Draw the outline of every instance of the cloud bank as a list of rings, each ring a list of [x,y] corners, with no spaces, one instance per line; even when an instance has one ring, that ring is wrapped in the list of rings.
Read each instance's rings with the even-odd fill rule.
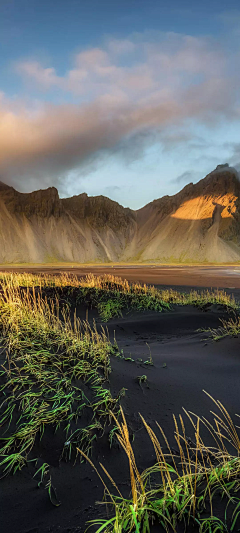
[[[170,143],[182,142],[182,130],[187,132],[189,124],[196,122],[209,127],[216,126],[219,120],[239,120],[238,76],[232,68],[234,61],[218,43],[206,38],[199,38],[171,33],[157,34],[137,34],[123,40],[109,39],[102,48],[95,48],[83,51],[76,55],[73,63],[64,75],[59,75],[53,66],[45,66],[34,60],[17,61],[14,66],[15,73],[27,86],[29,93],[38,94],[37,103],[35,95],[32,103],[16,100],[12,103],[3,93],[0,99],[0,173],[1,179],[21,188],[23,183],[30,189],[54,185],[64,190],[65,179],[69,172],[78,169],[104,155],[126,149],[129,158],[132,146],[133,157],[141,157],[136,148],[136,139],[141,139],[143,149],[151,142],[153,131],[157,134],[162,145],[168,147]],[[61,96],[62,103],[54,105],[48,102],[48,94]],[[169,131],[173,126],[176,130],[171,142]],[[185,181],[180,176],[177,181]]]

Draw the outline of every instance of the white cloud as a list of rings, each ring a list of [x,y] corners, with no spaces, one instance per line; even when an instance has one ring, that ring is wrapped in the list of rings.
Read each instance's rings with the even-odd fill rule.
[[[40,108],[33,112],[28,105],[13,105],[2,97],[0,101],[0,172],[3,179],[38,181],[40,177],[52,184],[58,184],[61,177],[92,158],[97,158],[100,151],[111,152],[118,149],[123,150],[125,144],[129,155],[135,142],[134,154],[142,152],[152,132],[160,130],[163,143],[165,130],[171,126],[175,127],[174,139],[165,135],[166,145],[175,145],[185,132],[187,142],[187,124],[195,120],[211,126],[223,118],[231,120],[239,112],[237,74],[233,73],[234,57],[229,58],[217,42],[203,37],[199,38],[171,33],[161,33],[152,40],[145,35],[136,35],[123,40],[109,39],[102,48],[94,48],[83,51],[75,56],[74,63],[66,71],[64,76],[59,75],[53,65],[44,66],[35,61],[18,61],[15,66],[16,73],[27,83],[33,83],[44,91],[55,90],[73,95],[80,103],[55,105],[41,103]],[[138,142],[133,139],[141,139],[142,150],[137,150]]]
[[[208,38],[199,38],[172,33],[159,34],[160,42],[147,42],[144,38],[136,42],[129,40],[110,40],[105,44],[105,48],[95,48],[83,51],[75,56],[73,68],[69,68],[63,76],[59,76],[53,66],[44,67],[36,61],[20,61],[15,65],[16,70],[26,82],[30,81],[46,90],[54,86],[61,90],[76,94],[87,94],[91,92],[94,97],[107,93],[115,91],[120,88],[130,97],[135,99],[135,94],[149,93],[149,91],[171,87],[171,83],[180,86],[191,82],[194,75],[209,76],[220,76],[225,69],[226,58],[218,43],[214,43]],[[127,49],[129,52],[131,61],[127,66],[123,66],[123,62],[126,58]],[[130,52],[135,52],[132,58]]]

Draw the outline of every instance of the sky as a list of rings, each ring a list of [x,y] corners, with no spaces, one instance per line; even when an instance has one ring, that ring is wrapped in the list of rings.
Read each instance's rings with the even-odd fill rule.
[[[0,0],[0,180],[23,192],[54,186],[58,188],[61,198],[85,192],[92,196],[103,194],[131,209],[137,209],[156,198],[177,193],[189,182],[196,182],[214,169],[216,165],[226,162],[240,170],[240,0],[203,0],[199,3],[186,0],[59,0]]]

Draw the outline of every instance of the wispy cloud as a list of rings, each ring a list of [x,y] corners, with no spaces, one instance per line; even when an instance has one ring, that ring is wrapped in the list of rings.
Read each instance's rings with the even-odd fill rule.
[[[184,183],[188,183],[192,181],[193,171],[185,171],[180,175],[173,179],[172,178],[172,183],[180,184]]]
[[[108,41],[104,48],[95,48],[86,50],[75,55],[73,67],[66,71],[65,76],[59,76],[53,66],[43,66],[39,62],[31,60],[18,61],[15,65],[16,72],[21,75],[26,83],[35,83],[37,87],[48,91],[52,86],[67,92],[81,95],[90,93],[95,96],[112,93],[116,94],[121,90],[129,97],[154,91],[161,89],[162,93],[170,88],[172,82],[181,87],[183,83],[187,85],[192,84],[194,76],[220,76],[224,69],[226,58],[218,43],[211,42],[209,38],[199,38],[172,33],[158,34],[158,43],[155,36],[153,42],[145,40],[145,36],[132,36],[132,42],[130,39],[120,40],[113,39]],[[123,66],[123,62],[127,60],[128,65]]]

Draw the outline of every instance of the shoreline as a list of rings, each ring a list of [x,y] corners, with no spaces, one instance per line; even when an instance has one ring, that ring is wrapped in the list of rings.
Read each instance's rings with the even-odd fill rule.
[[[58,275],[61,273],[71,274],[79,277],[83,277],[89,274],[100,275],[109,274],[126,279],[130,282],[134,282],[145,283],[151,285],[169,287],[187,288],[189,290],[190,287],[194,289],[203,288],[215,288],[233,290],[240,289],[240,265],[169,265],[156,264],[146,265],[123,264],[75,265],[66,264],[62,265],[27,265],[0,265],[0,272],[13,273],[24,273]]]

